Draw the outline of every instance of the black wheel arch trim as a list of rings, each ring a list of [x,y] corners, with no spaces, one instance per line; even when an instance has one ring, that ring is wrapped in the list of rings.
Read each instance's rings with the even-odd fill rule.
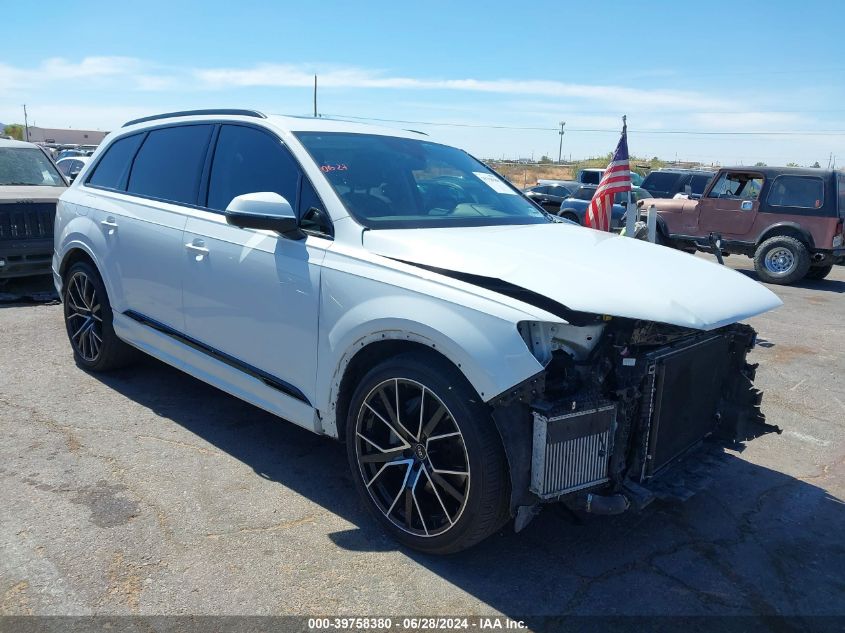
[[[799,233],[803,238],[810,250],[815,250],[815,246],[813,238],[809,231],[798,223],[792,222],[779,222],[769,226],[761,234],[755,243],[755,246],[760,246],[763,242],[772,237],[777,237],[779,230],[786,229]]]
[[[283,380],[240,360],[235,357],[203,343],[189,336],[151,318],[132,310],[127,310],[122,314],[133,320],[165,334],[178,341],[217,360],[259,380],[268,386],[284,393],[308,405],[313,406],[306,396],[298,388]]]

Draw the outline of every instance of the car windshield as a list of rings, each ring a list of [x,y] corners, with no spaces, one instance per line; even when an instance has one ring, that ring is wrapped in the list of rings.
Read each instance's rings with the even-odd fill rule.
[[[0,149],[0,186],[48,186],[65,187],[65,182],[55,167],[38,147],[7,147]]]
[[[551,221],[536,205],[522,196],[520,192],[480,162],[458,149],[428,141],[377,135],[346,133],[301,132],[296,135],[354,218],[368,228],[416,228],[547,223]]]

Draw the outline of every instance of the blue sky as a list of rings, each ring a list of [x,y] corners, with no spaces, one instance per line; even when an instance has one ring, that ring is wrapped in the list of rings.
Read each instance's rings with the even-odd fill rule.
[[[44,127],[115,128],[129,118],[162,111],[202,107],[250,107],[273,113],[310,114],[312,74],[320,75],[319,110],[324,115],[415,121],[411,126],[484,157],[557,155],[559,137],[552,128],[566,120],[564,155],[575,158],[607,153],[614,147],[622,113],[629,115],[629,146],[635,155],[723,163],[826,163],[832,152],[845,164],[845,62],[842,45],[845,4],[839,1],[699,2],[439,2],[363,2],[151,1],[128,3],[77,1],[6,5],[0,59],[0,122],[22,122],[21,104],[27,104],[31,122]],[[723,132],[767,132],[763,135],[728,135]]]

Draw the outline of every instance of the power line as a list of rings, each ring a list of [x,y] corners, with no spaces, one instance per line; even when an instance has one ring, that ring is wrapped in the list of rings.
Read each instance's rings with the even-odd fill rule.
[[[630,134],[655,135],[724,136],[845,136],[845,130],[789,131],[706,131],[684,130],[644,130],[628,129]],[[457,123],[443,122],[432,122],[343,115],[323,115],[333,119],[391,123],[466,128],[497,129],[527,131],[550,131],[559,132],[560,128],[554,127],[511,126],[503,125]],[[620,129],[584,128],[573,128],[567,127],[566,132],[597,133],[619,133]]]

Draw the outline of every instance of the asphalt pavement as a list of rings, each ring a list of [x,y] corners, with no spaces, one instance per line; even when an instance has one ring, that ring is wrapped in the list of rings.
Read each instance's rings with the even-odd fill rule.
[[[508,528],[469,551],[450,557],[429,557],[399,548],[374,525],[354,493],[342,446],[280,420],[154,360],[106,375],[90,375],[75,367],[64,332],[60,305],[49,303],[49,280],[18,282],[0,290],[0,614],[261,614],[440,615],[647,614],[845,615],[845,425],[845,267],[838,267],[827,280],[772,288],[786,303],[781,309],[751,320],[761,341],[753,356],[767,420],[785,429],[782,435],[768,435],[716,460],[709,486],[685,502],[656,502],[641,513],[578,520],[557,508],[548,508],[520,535]],[[749,271],[748,259],[730,256],[727,264]]]

